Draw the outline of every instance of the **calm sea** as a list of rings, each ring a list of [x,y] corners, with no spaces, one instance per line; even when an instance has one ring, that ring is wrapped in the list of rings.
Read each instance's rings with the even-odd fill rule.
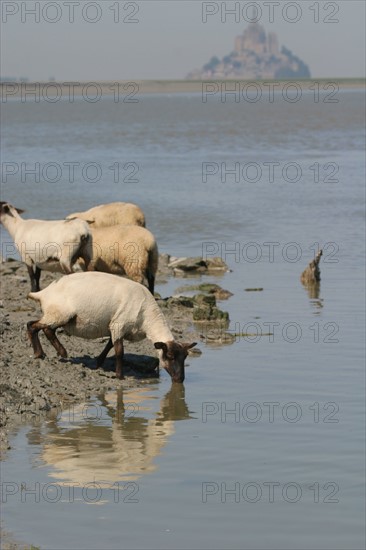
[[[3,104],[2,198],[26,210],[26,217],[55,219],[96,204],[118,200],[136,202],[145,212],[148,226],[157,238],[160,250],[176,256],[222,256],[232,271],[220,278],[206,277],[203,281],[216,281],[235,295],[220,306],[230,313],[231,330],[241,334],[232,346],[210,347],[200,344],[203,355],[189,360],[184,391],[173,389],[166,375],[139,392],[128,389],[118,395],[96,396],[94,400],[38,427],[24,426],[14,437],[8,460],[2,464],[3,482],[10,483],[3,507],[4,526],[19,538],[42,548],[109,549],[167,548],[186,549],[359,549],[365,546],[364,520],[365,474],[364,436],[365,426],[364,161],[365,90],[340,90],[333,98],[321,92],[318,102],[313,92],[304,90],[298,102],[285,101],[279,92],[271,103],[266,95],[256,102],[212,95],[204,103],[200,95],[141,95],[136,103],[117,103],[106,97],[92,104],[79,97],[75,102],[15,101]],[[311,295],[300,283],[300,274],[320,246],[323,250],[320,289]],[[163,295],[168,295],[183,282],[176,279],[156,288]],[[2,255],[13,255],[8,234],[2,232]],[[246,288],[263,288],[262,292],[245,292]]]

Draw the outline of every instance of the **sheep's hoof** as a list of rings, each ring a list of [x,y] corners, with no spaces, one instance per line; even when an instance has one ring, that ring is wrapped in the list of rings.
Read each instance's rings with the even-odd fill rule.
[[[39,359],[44,359],[46,358],[46,354],[43,352],[38,352],[40,353],[36,353],[34,356],[34,358]]]

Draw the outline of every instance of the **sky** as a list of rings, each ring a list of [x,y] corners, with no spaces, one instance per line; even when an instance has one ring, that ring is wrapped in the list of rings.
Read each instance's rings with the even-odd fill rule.
[[[170,0],[97,0],[67,0],[11,1],[1,0],[1,77],[26,77],[34,81],[48,81],[51,77],[59,81],[130,80],[135,79],[182,79],[193,69],[200,68],[214,55],[221,58],[233,50],[234,38],[246,28],[254,15],[267,31],[277,32],[279,42],[309,65],[312,77],[365,77],[365,0],[347,0],[329,1],[299,0],[292,2],[285,0],[232,1]]]

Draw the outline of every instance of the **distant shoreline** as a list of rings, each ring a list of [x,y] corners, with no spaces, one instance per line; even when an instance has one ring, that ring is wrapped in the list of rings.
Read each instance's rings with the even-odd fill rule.
[[[118,97],[126,102],[136,102],[138,95],[151,94],[166,94],[199,93],[209,90],[213,92],[222,88],[228,91],[238,89],[253,92],[256,87],[265,90],[281,91],[286,86],[297,85],[302,91],[313,90],[317,83],[320,92],[326,92],[332,90],[326,85],[338,86],[340,91],[344,90],[361,89],[366,87],[366,78],[314,78],[313,79],[253,80],[232,79],[196,80],[163,80],[77,81],[59,82],[55,81],[35,82],[0,82],[0,90],[3,103],[12,98],[26,98],[27,102],[38,97],[50,103],[56,102],[63,97],[72,97],[87,96],[90,102],[98,101],[98,96],[107,95]]]

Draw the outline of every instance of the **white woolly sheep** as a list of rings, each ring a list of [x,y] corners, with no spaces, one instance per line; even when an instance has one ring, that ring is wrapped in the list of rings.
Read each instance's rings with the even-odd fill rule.
[[[39,331],[43,330],[46,336],[61,357],[67,357],[67,352],[56,336],[56,329],[62,327],[68,334],[87,339],[92,339],[109,336],[109,340],[105,348],[97,359],[97,368],[102,365],[109,351],[114,347],[116,358],[116,377],[123,378],[123,340],[139,341],[147,337],[159,351],[161,365],[170,375],[173,382],[184,382],[184,362],[190,348],[196,345],[176,342],[161,311],[154,298],[144,286],[125,278],[109,274],[96,272],[87,273],[75,273],[56,281],[38,293],[30,293],[28,297],[40,302],[43,314],[40,320],[31,321],[27,324],[28,334],[36,359],[45,357],[39,338]]]
[[[17,250],[27,267],[31,283],[31,291],[40,291],[39,283],[41,270],[60,272],[67,274],[73,272],[73,266],[78,258],[82,258],[86,269],[88,268],[91,258],[91,238],[88,224],[84,221],[79,219],[71,220],[60,220],[50,221],[31,219],[23,220],[19,214],[23,212],[10,204],[0,201],[0,221],[6,228],[13,239]]]
[[[142,284],[146,278],[150,292],[154,295],[154,289],[155,277],[158,265],[158,248],[154,237],[150,231],[142,227],[130,225],[117,225],[110,227],[95,228],[92,226],[89,227],[92,237],[92,257],[89,269],[99,271],[126,276],[131,279]],[[81,265],[81,261],[77,262]]]
[[[127,225],[136,225],[145,227],[145,217],[143,211],[136,205],[132,203],[118,202],[114,202],[93,207],[88,210],[81,212],[76,212],[68,215],[66,219],[79,218],[84,220],[93,225],[93,228],[106,227],[120,224]]]

